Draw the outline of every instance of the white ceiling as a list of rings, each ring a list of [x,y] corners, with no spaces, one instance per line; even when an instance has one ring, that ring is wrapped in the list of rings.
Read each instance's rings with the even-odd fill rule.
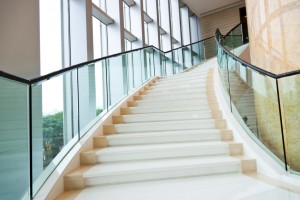
[[[182,0],[182,2],[187,4],[192,11],[198,16],[200,16],[209,12],[214,12],[212,11],[217,10],[235,5],[239,3],[244,3],[244,0]]]

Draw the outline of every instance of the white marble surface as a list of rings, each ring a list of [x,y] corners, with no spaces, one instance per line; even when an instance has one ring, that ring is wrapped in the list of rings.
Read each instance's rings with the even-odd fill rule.
[[[77,195],[76,200],[184,200],[199,200],[203,199],[208,200],[293,200],[300,199],[300,194],[289,191],[263,182],[247,176],[238,173],[236,174],[230,174],[214,176],[207,176],[192,178],[164,180],[160,181],[144,182],[97,187],[87,188]]]

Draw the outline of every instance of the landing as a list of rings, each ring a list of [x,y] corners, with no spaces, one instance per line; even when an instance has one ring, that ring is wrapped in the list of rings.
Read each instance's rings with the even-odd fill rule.
[[[233,174],[229,174],[213,176],[207,176],[191,178],[162,180],[160,181],[144,182],[116,185],[96,187],[87,188],[81,191],[73,192],[74,198],[69,198],[76,200],[184,200],[182,199],[191,200],[197,200],[201,199],[212,200],[286,200],[293,200],[300,199],[300,194],[272,185],[245,175],[235,173]],[[67,199],[63,197],[59,199]]]

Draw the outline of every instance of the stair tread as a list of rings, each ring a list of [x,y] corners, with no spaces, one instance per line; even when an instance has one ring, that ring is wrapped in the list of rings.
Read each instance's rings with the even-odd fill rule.
[[[196,135],[207,134],[220,134],[220,130],[218,129],[204,129],[200,130],[190,130],[168,131],[164,131],[158,132],[160,131],[148,132],[141,132],[139,133],[137,132],[129,134],[119,134],[111,135],[107,136],[107,139],[124,138],[130,138],[139,137],[137,138],[144,137],[149,137],[168,136],[174,136],[178,135],[181,136],[184,134],[192,134]]]
[[[123,115],[124,118],[129,118],[127,119],[138,117],[140,118],[145,117],[163,117],[173,115],[185,115],[183,116],[191,115],[195,117],[199,117],[205,115],[207,117],[211,117],[211,111],[207,110],[209,111],[188,111],[186,112],[182,111],[178,111],[170,113],[169,112],[161,113],[145,113],[137,114]]]
[[[145,126],[162,125],[174,124],[185,123],[202,123],[207,122],[214,123],[215,121],[215,119],[211,119],[213,118],[209,119],[195,119],[189,120],[191,119],[185,120],[176,120],[168,121],[148,122],[134,123],[116,124],[115,126],[116,128],[121,127],[139,126]]]
[[[104,176],[121,174],[126,173],[135,173],[149,171],[149,172],[154,171],[168,170],[174,168],[183,168],[193,166],[214,166],[221,165],[225,163],[231,164],[240,165],[240,161],[234,157],[226,156],[211,156],[207,157],[193,157],[187,158],[165,159],[154,160],[136,161],[125,162],[109,163],[104,163],[95,165],[85,172],[84,171],[83,177],[88,178],[86,177]],[[76,171],[72,173],[76,173]]]
[[[229,145],[225,143],[220,141],[210,141],[208,142],[197,142],[179,143],[159,144],[139,145],[121,146],[102,148],[104,149],[100,149],[95,153],[98,155],[122,153],[127,153],[139,151],[138,152],[146,151],[150,151],[150,150],[155,152],[160,151],[174,149],[181,149],[202,148],[211,148],[222,147],[226,147]]]

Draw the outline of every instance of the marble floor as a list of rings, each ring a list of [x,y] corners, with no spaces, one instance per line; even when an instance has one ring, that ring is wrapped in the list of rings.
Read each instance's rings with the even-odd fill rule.
[[[96,187],[92,187],[79,191],[73,191],[69,193],[66,193],[58,199],[91,200],[184,200],[198,200],[202,199],[209,200],[293,200],[300,199],[300,189],[284,186],[282,186],[274,181],[259,177],[233,173],[235,174],[230,174],[210,176],[206,176],[190,178],[165,180],[148,182],[143,182]]]

